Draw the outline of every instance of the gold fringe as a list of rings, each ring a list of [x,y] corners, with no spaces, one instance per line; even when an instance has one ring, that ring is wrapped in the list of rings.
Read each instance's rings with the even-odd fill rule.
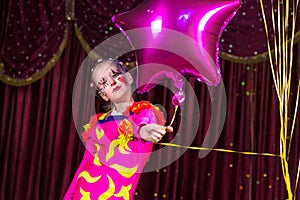
[[[67,21],[66,25],[64,38],[61,43],[56,54],[50,59],[43,69],[40,70],[40,71],[33,74],[30,77],[26,78],[13,78],[9,76],[2,74],[2,72],[1,72],[4,66],[4,65],[1,61],[0,64],[0,80],[5,83],[12,86],[16,86],[19,87],[28,85],[38,80],[45,75],[48,71],[52,69],[52,68],[57,62],[61,56],[66,46],[67,41],[68,37],[69,26]]]
[[[292,142],[292,138],[295,124],[299,97],[299,84],[297,94],[296,103],[291,131],[288,130],[290,109],[289,101],[291,93],[291,82],[293,62],[293,46],[296,38],[295,33],[296,20],[297,14],[295,14],[298,9],[299,0],[298,0],[292,4],[293,12],[292,23],[291,27],[288,23],[289,19],[290,5],[288,0],[285,3],[277,2],[277,22],[275,22],[275,14],[273,0],[271,1],[272,9],[272,21],[274,36],[274,49],[272,52],[270,46],[269,32],[266,17],[262,0],[260,0],[260,3],[263,16],[265,29],[266,33],[269,56],[273,79],[279,102],[280,130],[279,134],[280,140],[280,150],[282,174],[284,179],[288,198],[289,200],[296,199],[296,189],[292,192],[292,187],[290,170],[289,161],[289,153]],[[288,24],[292,29],[292,34],[291,38],[288,38],[287,31]],[[275,70],[274,66],[278,66]],[[298,180],[296,178],[296,186]]]

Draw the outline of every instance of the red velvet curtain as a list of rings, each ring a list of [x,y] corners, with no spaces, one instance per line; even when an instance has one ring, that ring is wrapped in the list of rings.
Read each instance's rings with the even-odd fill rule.
[[[39,81],[28,86],[17,88],[0,83],[1,91],[0,105],[1,115],[0,165],[1,175],[0,199],[60,199],[65,191],[79,163],[84,148],[79,139],[73,122],[71,106],[72,90],[74,80],[78,67],[85,55],[76,39],[70,34],[69,46],[64,53],[60,62],[45,76]],[[187,150],[180,158],[168,166],[153,172],[143,174],[136,192],[136,199],[265,199],[286,199],[285,185],[281,171],[280,159],[276,157],[256,156],[211,151],[205,158],[199,159],[197,150]],[[279,132],[278,105],[271,77],[270,66],[266,63],[254,65],[244,65],[222,61],[222,75],[226,89],[227,101],[227,111],[225,124],[220,139],[215,147],[243,151],[279,153]],[[194,85],[200,106],[200,115],[199,130],[192,146],[201,146],[209,119],[209,111],[210,103],[206,87],[200,83],[190,80]],[[296,172],[299,155],[299,123],[296,123],[295,133],[292,144],[292,150],[290,160],[290,170],[293,184],[295,182]],[[163,100],[156,97],[165,89],[157,88],[153,95],[149,94],[148,98],[155,103],[160,103],[170,110],[169,117],[172,113],[169,103],[169,96],[166,92]],[[189,131],[187,127],[182,137],[186,137]],[[164,140],[173,137],[170,132]],[[298,67],[294,74],[298,75],[299,71]],[[296,194],[299,196],[299,185]],[[172,151],[178,151],[175,146]]]
[[[27,86],[21,87],[13,87],[0,82],[0,172],[1,176],[0,185],[0,200],[15,199],[61,199],[69,184],[80,161],[84,148],[78,136],[74,123],[72,113],[72,95],[73,85],[79,68],[86,55],[74,32],[73,23],[66,23],[69,29],[67,43],[61,57],[52,69],[38,81]],[[286,199],[287,195],[281,169],[280,157],[273,157],[211,151],[207,156],[200,159],[198,150],[187,150],[178,160],[161,169],[143,174],[138,186],[135,199],[149,200],[156,199],[268,199]],[[279,124],[278,103],[268,61],[257,64],[238,64],[221,59],[221,69],[227,97],[227,110],[225,123],[220,137],[214,148],[229,149],[239,151],[266,152],[279,155]],[[199,114],[200,118],[197,135],[190,146],[201,146],[210,122],[211,103],[207,87],[203,84],[191,79],[190,83],[193,87],[199,103],[200,113],[193,113],[193,107],[186,110],[193,118]],[[298,111],[292,144],[289,165],[292,187],[299,199],[300,193],[300,186],[294,190],[298,161],[300,154],[300,128],[299,121],[300,115]],[[174,107],[170,104],[172,95],[168,90],[162,87],[157,87],[144,97],[155,103],[163,105],[167,109],[169,123]],[[8,13],[8,1],[1,1],[1,28],[0,41],[2,46],[6,24],[5,19]],[[300,77],[300,48],[296,45],[294,51],[294,80]],[[180,133],[182,140],[192,137],[190,133],[196,124],[191,120],[189,124],[184,124],[184,132]],[[172,146],[160,159],[152,162],[161,162],[173,154],[184,149]],[[180,125],[180,111],[174,124],[175,132]],[[164,139],[165,143],[174,137],[173,133],[168,133]],[[294,105],[296,93],[292,93],[291,104]],[[293,83],[294,92],[298,83]],[[190,90],[186,88],[186,93],[190,94]],[[156,145],[156,150],[162,147]]]
[[[83,148],[75,129],[72,116],[72,109],[71,105],[73,84],[79,65],[86,55],[72,33],[73,32],[69,32],[70,39],[61,59],[50,72],[39,81],[28,86],[18,88],[1,83],[1,152],[1,194],[0,199],[59,199],[69,183],[70,178],[73,174],[76,167],[80,159],[80,153]]]

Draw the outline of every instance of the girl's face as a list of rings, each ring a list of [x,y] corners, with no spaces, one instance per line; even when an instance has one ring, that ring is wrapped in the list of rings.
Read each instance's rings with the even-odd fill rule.
[[[105,101],[110,100],[115,103],[123,102],[126,101],[130,100],[132,95],[131,93],[131,89],[130,85],[131,85],[133,80],[132,79],[131,75],[122,71],[112,62],[105,62],[100,64],[99,64],[94,70],[92,77],[94,83],[100,92],[100,94]]]

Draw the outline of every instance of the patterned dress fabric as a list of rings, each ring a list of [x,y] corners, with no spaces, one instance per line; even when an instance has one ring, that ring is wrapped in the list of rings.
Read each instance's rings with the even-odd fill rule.
[[[121,115],[112,115],[111,112],[101,114],[97,114],[91,117],[89,124],[85,125],[85,130],[82,134],[82,138],[86,146],[86,150],[82,161],[67,192],[64,199],[92,199],[121,199],[128,200],[133,199],[134,193],[136,187],[142,171],[151,153],[153,144],[151,142],[147,142],[140,138],[138,132],[140,127],[147,124],[156,123],[162,126],[165,122],[163,113],[156,107],[150,103],[145,101],[135,103],[125,112]]]

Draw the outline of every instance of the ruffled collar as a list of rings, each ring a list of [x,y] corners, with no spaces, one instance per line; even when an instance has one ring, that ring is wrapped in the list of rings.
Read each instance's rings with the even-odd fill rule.
[[[139,114],[143,109],[147,109],[155,107],[148,101],[138,101],[140,102],[135,102],[125,110],[122,114],[125,116],[129,116],[131,114],[129,113]]]
[[[154,106],[148,101],[138,101],[140,102],[135,102],[130,106],[123,112],[121,113],[117,113],[116,111],[112,110],[107,113],[106,113],[104,117],[103,116],[98,119],[98,123],[103,123],[108,121],[121,120],[125,119],[132,115],[133,114],[139,114],[142,110],[147,109],[153,108]]]

